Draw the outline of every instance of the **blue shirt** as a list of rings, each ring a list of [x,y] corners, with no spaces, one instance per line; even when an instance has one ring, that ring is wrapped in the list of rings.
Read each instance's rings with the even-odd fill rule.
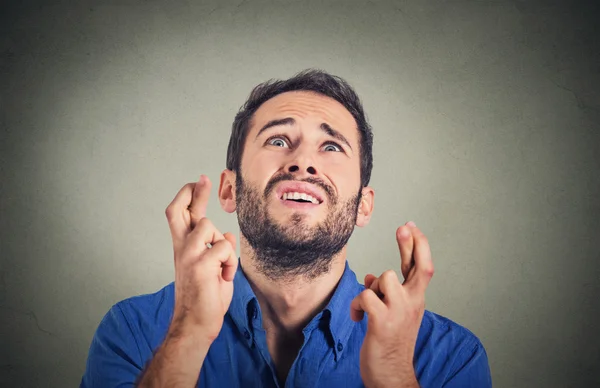
[[[165,337],[172,316],[174,304],[174,286],[173,282],[156,293],[129,298],[114,305],[102,320],[93,338],[81,387],[115,387],[132,386]],[[350,302],[364,289],[346,262],[346,268],[331,299],[325,309],[313,318],[304,329],[304,342],[288,374],[284,387],[364,387],[360,375],[359,358],[361,346],[367,329],[367,316],[360,322],[353,322],[350,316]],[[234,294],[220,333],[211,346],[202,366],[197,387],[279,387],[274,367],[267,346],[260,307],[240,265],[234,279]],[[415,372],[421,387],[435,387],[458,388],[475,387],[482,388],[491,387],[491,376],[486,352],[478,338],[467,329],[443,317],[426,310],[422,322],[417,339],[414,358]]]

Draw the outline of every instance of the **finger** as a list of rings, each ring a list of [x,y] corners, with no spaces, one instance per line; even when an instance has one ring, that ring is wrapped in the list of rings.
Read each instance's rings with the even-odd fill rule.
[[[350,312],[352,320],[357,322],[362,320],[365,312],[370,315],[375,317],[379,315],[380,316],[385,312],[387,308],[383,303],[371,289],[367,289],[363,291],[352,300],[350,307]]]
[[[376,276],[372,274],[367,274],[365,277],[364,282],[365,288],[369,289],[376,278]]]
[[[190,230],[189,221],[186,217],[188,213],[187,207],[191,201],[194,185],[194,183],[188,183],[182,187],[168,206],[165,211],[165,213],[169,226],[174,245],[183,241]]]
[[[224,280],[229,281],[233,281],[237,269],[238,261],[235,252],[232,248],[231,244],[228,240],[224,239],[215,243],[203,256],[203,260],[213,260],[218,261],[222,271],[221,275]]]
[[[396,237],[401,257],[401,271],[404,279],[407,279],[410,271],[414,264],[413,255],[413,246],[414,242],[412,236],[411,227],[407,225],[402,226],[397,229],[396,233]]]
[[[185,262],[196,259],[206,250],[209,249],[207,244],[213,245],[220,241],[225,240],[224,236],[221,233],[208,218],[204,218],[199,221],[197,226],[188,235],[185,241],[185,250],[180,260]]]
[[[396,274],[393,270],[387,270],[376,280],[378,291],[381,295],[380,296],[385,304],[389,307],[393,301],[394,297],[397,293],[398,288],[400,287],[400,283]]]
[[[229,232],[227,232],[223,235],[225,239],[229,241],[235,253],[236,247],[236,239],[235,235]]]
[[[194,187],[191,204],[190,202],[189,206],[189,210],[191,221],[191,228],[193,229],[200,220],[206,216],[206,212],[210,195],[212,184],[207,176],[201,175],[199,179],[196,183]]]
[[[223,268],[223,275],[222,275],[224,279],[229,281],[233,279],[237,270],[237,266],[239,261],[236,252],[236,240],[235,235],[229,232],[224,233],[224,237],[230,244],[232,248],[232,254],[233,258],[231,259],[235,261],[235,266],[229,265],[225,265]]]
[[[429,243],[425,235],[415,226],[412,230],[414,241],[414,250],[413,254],[415,263],[414,273],[411,274],[405,283],[408,287],[416,291],[417,293],[424,294],[427,287],[433,275],[434,270]]]

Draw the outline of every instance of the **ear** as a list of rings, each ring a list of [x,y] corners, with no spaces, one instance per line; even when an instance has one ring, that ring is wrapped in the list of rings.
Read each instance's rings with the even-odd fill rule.
[[[364,227],[369,223],[371,215],[373,211],[374,207],[374,191],[370,186],[365,186],[362,190],[362,195],[358,209],[358,213],[356,222],[356,226],[360,227]]]
[[[235,190],[236,174],[234,171],[226,169],[221,173],[219,189],[218,193],[219,199],[222,209],[229,213],[235,212],[236,208],[236,194]]]

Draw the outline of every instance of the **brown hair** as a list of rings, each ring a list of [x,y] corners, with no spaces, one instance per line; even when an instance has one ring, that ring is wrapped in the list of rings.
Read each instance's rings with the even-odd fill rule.
[[[334,99],[343,105],[352,115],[356,122],[360,137],[361,177],[361,183],[363,187],[369,184],[373,163],[372,152],[373,136],[371,127],[368,123],[359,97],[350,85],[343,79],[320,70],[307,69],[286,80],[270,80],[256,86],[251,92],[249,97],[237,114],[232,125],[232,129],[228,147],[226,165],[227,169],[238,172],[240,168],[244,144],[249,129],[252,116],[263,103],[279,94],[292,91],[311,91]]]

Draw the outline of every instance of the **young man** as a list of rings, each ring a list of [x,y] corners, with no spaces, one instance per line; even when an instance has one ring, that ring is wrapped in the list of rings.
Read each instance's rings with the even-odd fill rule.
[[[380,276],[367,275],[362,287],[346,263],[346,246],[355,226],[367,226],[374,207],[374,190],[368,186],[372,167],[372,133],[357,95],[345,81],[323,72],[309,70],[283,81],[271,81],[257,86],[234,120],[227,156],[227,169],[221,173],[218,195],[222,208],[229,213],[236,212],[241,233],[239,261],[235,254],[236,238],[230,233],[220,233],[205,215],[211,184],[206,176],[183,187],[166,210],[174,247],[175,281],[155,294],[135,297],[116,304],[103,319],[92,341],[82,387],[107,387],[136,385],[144,387],[365,387],[492,387],[487,355],[480,341],[467,329],[424,309],[424,293],[434,271],[427,239],[412,221],[400,226],[396,232],[403,283],[391,269]]]

